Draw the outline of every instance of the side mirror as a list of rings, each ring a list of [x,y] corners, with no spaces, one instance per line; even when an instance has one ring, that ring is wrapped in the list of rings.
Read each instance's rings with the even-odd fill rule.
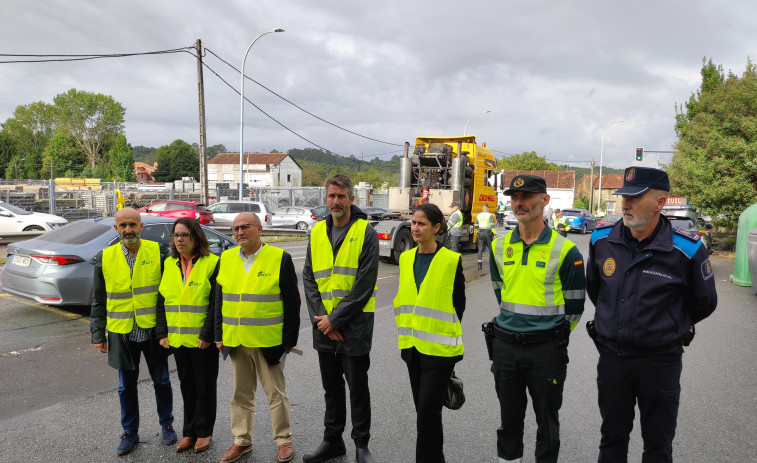
[[[12,213],[5,211],[0,211],[0,216],[5,217],[13,217]]]

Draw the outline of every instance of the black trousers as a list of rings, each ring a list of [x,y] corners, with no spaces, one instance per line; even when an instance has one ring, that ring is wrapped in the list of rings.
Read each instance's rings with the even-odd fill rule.
[[[492,235],[491,231],[487,229],[480,229],[478,233],[477,244],[478,258],[478,262],[482,262],[482,253],[486,250],[491,250]]]
[[[217,390],[217,379],[219,367],[219,353],[214,344],[205,349],[182,347],[172,349],[174,353],[183,401],[184,412],[183,431],[183,437],[189,437],[204,438],[212,435],[216,418]]]
[[[324,440],[331,442],[340,440],[344,431],[346,422],[346,398],[345,379],[350,391],[350,402],[352,425],[351,437],[355,442],[357,446],[367,446],[370,436],[371,417],[370,396],[368,381],[368,372],[370,365],[369,354],[358,356],[354,356],[318,351],[319,363],[326,407],[324,418]]]
[[[597,371],[598,403],[602,418],[599,462],[623,463],[627,461],[629,436],[633,426],[635,407],[637,400],[640,414],[641,433],[644,444],[642,462],[672,462],[672,444],[675,434],[680,395],[680,379],[682,368],[682,351],[654,355],[631,357],[622,357],[601,348]]]
[[[408,370],[417,417],[416,463],[444,463],[442,411],[443,403],[446,397],[447,385],[455,364],[430,368],[425,368],[421,366],[420,356],[416,354],[411,356],[406,362]]]
[[[535,459],[537,463],[557,462],[560,447],[559,426],[559,410],[562,404],[563,387],[566,376],[568,359],[567,348],[556,348],[554,340],[528,344],[520,344],[507,342],[499,338],[494,338],[492,371],[494,375],[496,392],[500,403],[501,425],[497,432],[497,447],[499,459],[514,460],[523,456],[524,419],[528,400],[526,394],[526,389],[531,397],[537,425]]]

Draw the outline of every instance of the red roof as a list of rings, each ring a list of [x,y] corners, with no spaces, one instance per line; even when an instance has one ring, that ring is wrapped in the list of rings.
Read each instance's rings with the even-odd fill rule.
[[[285,159],[288,155],[288,153],[244,153],[244,164],[256,164],[277,165]],[[239,153],[220,153],[208,161],[209,164],[239,164]]]
[[[602,188],[615,189],[620,189],[623,185],[623,174],[602,174]],[[599,188],[599,174],[594,174],[592,178],[592,186],[595,190]],[[578,181],[581,182],[586,181],[590,175],[586,174]]]

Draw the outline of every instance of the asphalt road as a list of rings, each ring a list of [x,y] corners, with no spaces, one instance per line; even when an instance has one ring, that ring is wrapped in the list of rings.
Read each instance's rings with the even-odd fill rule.
[[[150,379],[140,382],[141,412],[141,442],[129,456],[117,458],[115,450],[120,434],[117,373],[91,345],[86,308],[62,311],[6,295],[0,297],[0,461],[181,461],[214,462],[233,441],[229,420],[232,376],[229,362],[222,362],[218,380],[219,407],[213,446],[203,454],[178,454],[161,443]],[[713,256],[720,303],[714,315],[697,326],[697,337],[684,356],[683,390],[674,450],[677,462],[757,462],[757,379],[755,353],[757,349],[757,299],[750,289],[735,286],[727,282],[734,261]],[[463,322],[466,346],[465,357],[455,370],[465,383],[467,401],[460,411],[445,410],[445,451],[448,462],[497,462],[495,445],[498,422],[498,404],[479,326],[498,313],[487,271],[475,270],[475,253],[465,255],[468,306]],[[415,437],[415,418],[407,373],[396,347],[396,328],[390,303],[397,289],[397,267],[381,263],[370,377],[373,415],[371,448],[378,462],[412,462]],[[600,420],[596,402],[596,351],[581,326],[571,336],[569,367],[561,413],[561,462],[596,462]],[[286,366],[295,446],[295,462],[318,445],[322,435],[323,400],[316,355],[303,303],[303,327],[299,345],[305,355],[288,357]],[[266,401],[259,389],[253,452],[239,461],[274,462],[276,458]],[[535,430],[532,411],[527,412],[524,461],[533,461]],[[304,260],[305,242],[278,243],[291,253],[299,272]],[[642,445],[637,421],[632,435],[629,461],[640,461]],[[178,379],[172,372],[177,430],[181,430],[182,410]],[[588,236],[570,235],[586,255]],[[354,447],[348,442],[348,455],[333,462],[354,462]],[[587,301],[583,321],[593,318],[593,306]]]

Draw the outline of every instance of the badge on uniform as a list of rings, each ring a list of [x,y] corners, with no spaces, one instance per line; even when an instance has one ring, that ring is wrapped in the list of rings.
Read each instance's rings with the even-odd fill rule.
[[[546,262],[540,261],[536,261],[536,267],[541,268],[546,268]]]
[[[707,260],[702,264],[701,268],[703,280],[707,280],[713,277],[714,274],[709,260]]]
[[[604,262],[602,267],[604,275],[608,277],[612,276],[615,272],[616,268],[616,263],[614,259],[613,258],[609,258],[604,261]]]

